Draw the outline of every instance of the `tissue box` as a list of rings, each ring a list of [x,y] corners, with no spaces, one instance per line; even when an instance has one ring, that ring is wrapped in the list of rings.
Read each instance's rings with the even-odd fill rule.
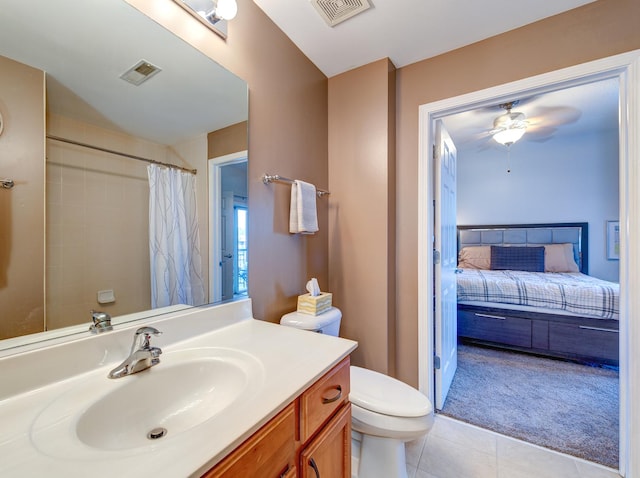
[[[303,313],[313,315],[318,315],[329,310],[332,305],[332,293],[322,292],[317,296],[311,296],[309,293],[298,296],[297,311]]]

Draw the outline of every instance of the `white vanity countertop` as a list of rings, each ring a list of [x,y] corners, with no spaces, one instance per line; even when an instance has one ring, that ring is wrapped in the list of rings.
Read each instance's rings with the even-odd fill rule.
[[[108,372],[128,355],[128,350],[138,323],[116,333],[106,333],[46,349],[0,359],[0,374],[3,388],[10,384],[11,393],[4,392],[0,398],[0,476],[6,478],[32,476],[65,477],[128,477],[149,476],[173,478],[201,475],[252,434],[333,366],[354,350],[357,344],[349,340],[312,333],[252,319],[250,313],[250,299],[238,303],[178,313],[174,317],[145,321],[143,325],[151,325],[163,331],[163,336],[153,338],[153,344],[164,349],[160,364],[138,374],[113,380],[107,378]],[[177,351],[202,347],[231,349],[251,355],[261,364],[261,379],[249,396],[230,406],[214,418],[177,435],[169,435],[155,442],[130,450],[104,450],[92,448],[76,439],[75,420],[69,420],[64,439],[58,440],[59,425],[54,434],[42,429],[34,431],[34,423],[47,407],[62,395],[68,396],[85,384],[103,377],[107,388],[120,380],[135,380],[137,375],[153,372],[163,366],[162,359]],[[102,348],[101,362],[85,371],[78,367],[71,376],[60,376],[59,368],[82,361],[87,350],[94,351]],[[43,376],[55,375],[55,381],[30,379],[21,380],[20,376],[39,373]],[[127,407],[127,403],[113,403],[113,414]],[[116,348],[118,353],[110,353],[104,347]],[[140,396],[140,400],[152,401],[154,397]],[[89,353],[89,362],[100,353]],[[70,410],[69,415],[77,416],[79,410]],[[197,335],[189,338],[189,328]],[[75,441],[72,447],[67,445],[68,440]],[[210,331],[202,333],[203,327]]]

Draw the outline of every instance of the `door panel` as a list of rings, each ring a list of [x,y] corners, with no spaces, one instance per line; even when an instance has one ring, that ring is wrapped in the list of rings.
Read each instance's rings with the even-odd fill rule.
[[[234,234],[234,224],[235,220],[234,213],[234,203],[233,192],[225,191],[222,195],[221,228],[221,261],[220,265],[222,269],[222,301],[233,299],[233,294]]]
[[[457,292],[455,272],[457,265],[456,212],[456,148],[440,119],[436,123],[436,147],[434,152],[435,178],[435,240],[436,258],[439,254],[439,260],[434,261],[435,277],[435,353],[440,359],[440,365],[435,372],[436,409],[442,409],[457,367]]]

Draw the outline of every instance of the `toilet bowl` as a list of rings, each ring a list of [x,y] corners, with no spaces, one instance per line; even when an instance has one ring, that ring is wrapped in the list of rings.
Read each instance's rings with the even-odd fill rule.
[[[413,387],[386,375],[356,366],[350,366],[350,392],[349,399],[352,405],[352,477],[367,478],[407,478],[406,463],[405,442],[420,438],[428,432],[434,420],[432,403],[426,397]],[[338,336],[341,317],[341,311],[333,307],[328,311],[317,316],[295,312],[284,315],[279,323],[283,325],[330,335]]]

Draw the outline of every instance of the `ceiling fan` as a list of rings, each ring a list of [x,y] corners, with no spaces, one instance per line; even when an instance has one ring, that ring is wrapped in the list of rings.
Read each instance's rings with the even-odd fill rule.
[[[520,139],[525,133],[529,125],[524,114],[520,112],[512,112],[512,108],[520,102],[516,100],[498,105],[507,112],[495,118],[493,124],[494,128],[489,133],[496,142],[509,147]]]
[[[551,139],[560,126],[576,122],[581,117],[581,111],[573,106],[546,106],[540,105],[537,97],[530,97],[523,100],[515,100],[488,107],[483,107],[454,115],[449,118],[457,118],[449,130],[457,145],[475,144],[480,151],[490,148],[492,143],[497,146],[502,145],[510,146],[519,139],[523,139],[529,142],[545,142]],[[515,135],[519,128],[517,140],[509,140],[509,134]],[[503,113],[496,116],[497,109],[502,109]],[[506,136],[503,144],[498,140]],[[513,130],[507,133],[508,125]],[[513,111],[516,107],[520,111]],[[490,124],[494,127],[487,128]]]

